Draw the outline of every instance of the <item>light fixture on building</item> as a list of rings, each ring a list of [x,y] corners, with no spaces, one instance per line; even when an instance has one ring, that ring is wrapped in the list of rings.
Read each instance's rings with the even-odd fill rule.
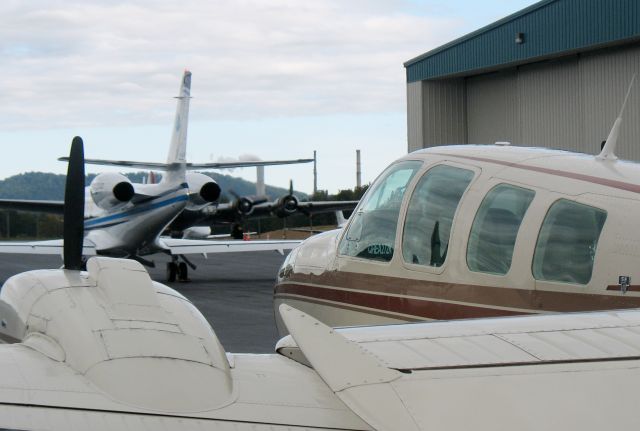
[[[515,36],[515,43],[518,44],[523,44],[524,42],[524,33],[517,32]]]

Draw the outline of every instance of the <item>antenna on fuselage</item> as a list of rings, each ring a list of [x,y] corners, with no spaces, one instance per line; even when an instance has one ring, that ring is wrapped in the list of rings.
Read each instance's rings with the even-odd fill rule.
[[[615,155],[615,151],[622,121],[622,117],[637,74],[634,74],[629,85],[622,107],[618,116],[615,121],[602,149],[601,153],[595,158],[598,160],[603,160],[613,161],[617,160],[617,156]]]
[[[67,174],[65,187],[63,225],[63,249],[64,269],[71,270],[81,270],[83,265],[82,257],[84,234],[84,216],[85,194],[84,188],[85,182],[84,159],[83,140],[77,136],[73,138],[69,157]]]

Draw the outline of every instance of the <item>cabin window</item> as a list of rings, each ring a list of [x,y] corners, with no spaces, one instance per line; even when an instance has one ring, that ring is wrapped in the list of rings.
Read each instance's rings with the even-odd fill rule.
[[[402,252],[404,260],[408,263],[437,267],[442,266],[446,258],[453,218],[461,198],[474,176],[474,172],[469,170],[445,165],[439,165],[429,170],[419,181],[410,200],[404,227]]]
[[[423,163],[418,161],[407,161],[394,164],[384,172],[367,193],[353,215],[353,220],[349,225],[347,233],[343,238],[339,248],[339,254],[381,261],[390,261],[393,256],[396,233],[400,209],[407,186]]]
[[[518,231],[524,216],[535,194],[534,191],[506,184],[500,184],[493,188],[485,197],[474,219],[467,247],[467,267],[472,271],[503,275],[509,271],[511,265],[514,248]]]
[[[593,207],[567,200],[562,199],[555,202],[550,208],[545,218],[537,240],[532,269],[534,278],[538,280],[586,284],[591,280],[594,259],[598,241],[603,225],[606,219],[606,212]]]

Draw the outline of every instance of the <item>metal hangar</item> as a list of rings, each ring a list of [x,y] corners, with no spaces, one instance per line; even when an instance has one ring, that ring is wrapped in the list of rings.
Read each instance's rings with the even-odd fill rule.
[[[477,144],[507,141],[515,145],[538,146],[563,149],[593,154],[598,152],[620,110],[627,89],[633,75],[640,72],[640,0],[544,0],[505,18],[406,62],[407,91],[408,151],[439,145],[472,143]],[[629,99],[616,153],[622,158],[640,160],[640,75]]]

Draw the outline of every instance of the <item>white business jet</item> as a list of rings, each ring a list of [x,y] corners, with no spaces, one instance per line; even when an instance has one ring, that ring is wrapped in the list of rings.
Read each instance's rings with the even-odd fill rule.
[[[186,171],[200,169],[274,165],[310,162],[314,159],[196,164],[186,162],[187,133],[191,80],[191,72],[185,71],[181,84],[170,147],[166,163],[158,163],[86,159],[84,163],[150,169],[164,173],[160,182],[156,184],[133,184],[124,175],[117,173],[103,173],[97,176],[86,189],[84,254],[124,257],[133,259],[152,267],[154,262],[144,259],[145,255],[164,251],[173,258],[167,265],[167,280],[187,279],[188,266],[195,267],[184,255],[225,252],[275,250],[282,252],[298,245],[299,241],[202,241],[159,237],[165,229],[183,210],[194,211],[215,206],[221,191],[217,183],[206,175]],[[0,253],[60,254],[62,250],[62,240],[0,243]],[[0,208],[31,211],[63,213],[64,203],[59,201],[0,200]],[[84,178],[78,178],[79,186],[84,188]],[[73,142],[82,142],[77,136]]]

